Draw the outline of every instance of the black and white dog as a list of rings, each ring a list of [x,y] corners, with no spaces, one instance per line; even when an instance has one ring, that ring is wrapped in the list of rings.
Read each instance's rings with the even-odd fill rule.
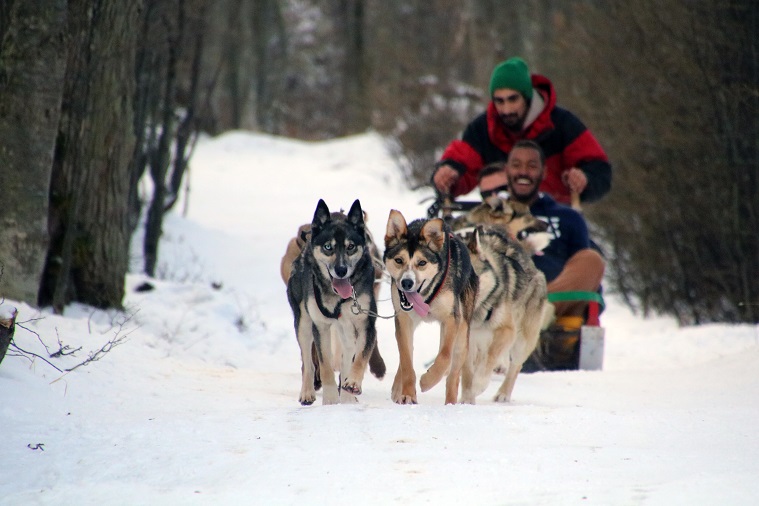
[[[293,314],[296,334],[301,352],[302,368],[302,384],[299,401],[304,405],[312,404],[316,398],[315,377],[316,372],[312,351],[314,343],[323,387],[323,404],[354,402],[362,390],[362,383],[369,359],[376,347],[376,302],[374,289],[375,269],[367,242],[363,214],[359,200],[355,200],[347,215],[340,212],[331,213],[325,202],[319,199],[312,221],[310,239],[294,262],[287,284],[287,295]],[[334,377],[332,331],[339,337],[341,350],[340,379],[339,389]]]

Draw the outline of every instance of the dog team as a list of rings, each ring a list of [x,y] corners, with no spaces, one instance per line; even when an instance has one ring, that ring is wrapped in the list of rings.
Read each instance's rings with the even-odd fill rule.
[[[377,349],[376,316],[378,287],[384,272],[389,274],[400,363],[391,388],[391,399],[398,404],[417,404],[416,376],[413,364],[413,332],[422,321],[440,324],[440,348],[431,366],[419,379],[419,388],[425,393],[445,378],[445,404],[460,402],[474,404],[476,397],[485,391],[496,368],[506,374],[494,401],[508,402],[523,363],[537,346],[542,324],[550,317],[545,278],[529,257],[546,245],[545,224],[509,200],[487,201],[467,215],[467,221],[449,223],[440,218],[418,219],[408,222],[398,210],[390,210],[384,241],[385,249],[382,257],[365,224],[365,215],[357,199],[347,213],[330,211],[324,200],[319,200],[311,224],[302,226],[287,247],[281,266],[301,354],[302,383],[299,400],[304,406],[316,402],[316,391],[321,387],[323,404],[357,402],[366,368],[379,378],[384,376],[385,364]],[[339,380],[335,382],[335,370],[339,370]]]

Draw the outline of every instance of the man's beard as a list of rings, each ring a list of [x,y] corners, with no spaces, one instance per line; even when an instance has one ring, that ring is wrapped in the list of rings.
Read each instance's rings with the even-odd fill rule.
[[[510,198],[518,202],[528,204],[538,195],[539,191],[539,184],[532,180],[533,189],[526,194],[517,194],[514,190],[517,186],[509,179],[509,185],[512,189],[510,193]]]
[[[499,115],[500,118],[505,127],[514,132],[520,132],[522,129],[524,121],[524,118],[520,118],[517,113],[513,113],[509,114],[503,114]]]

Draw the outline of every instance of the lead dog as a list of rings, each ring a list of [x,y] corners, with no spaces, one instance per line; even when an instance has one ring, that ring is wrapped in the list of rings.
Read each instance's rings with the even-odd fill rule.
[[[301,352],[302,385],[299,400],[304,406],[315,402],[316,380],[312,348],[315,347],[323,388],[323,404],[334,404],[338,402],[356,402],[356,395],[361,394],[361,387],[368,360],[376,346],[374,278],[374,267],[366,240],[366,235],[360,202],[356,199],[347,214],[331,213],[324,200],[319,200],[312,220],[310,238],[294,262],[287,283],[287,296],[293,313],[295,330]],[[340,389],[333,374],[331,337],[333,330],[341,341]],[[352,311],[345,302],[354,302],[369,311]]]
[[[281,275],[286,287],[290,278],[294,262],[309,242],[311,237],[311,223],[300,225],[295,236],[288,242],[285,253],[280,261],[280,271]],[[380,284],[384,270],[383,260],[372,235],[366,225],[367,214],[363,213],[366,247],[370,253],[374,267],[374,295],[376,300],[379,294]],[[379,345],[377,342],[369,359],[369,368],[371,373],[379,379],[383,379],[386,372],[386,366],[379,350]],[[315,346],[312,345],[312,362],[315,369],[314,376],[314,385],[317,392],[321,387],[321,373]],[[342,352],[339,345],[340,339],[333,331],[332,342],[335,362],[337,362]],[[331,214],[337,218],[345,215],[340,212],[335,212]]]
[[[465,245],[441,219],[416,220],[408,224],[400,211],[390,210],[385,239],[384,264],[392,279],[391,292],[395,315],[396,338],[400,357],[399,366],[390,395],[394,402],[402,404],[417,403],[416,377],[413,365],[413,336],[415,329],[422,320],[440,322],[440,347],[433,364],[420,378],[420,389],[425,393],[447,375],[445,397],[446,404],[457,402],[461,371],[466,357],[469,338],[469,327],[477,294],[478,282]]]
[[[499,227],[487,226],[477,226],[468,243],[472,264],[479,278],[479,292],[475,303],[469,352],[462,374],[462,402],[474,404],[476,396],[485,391],[496,365],[506,374],[505,378],[495,397],[495,402],[506,402],[510,401],[515,382],[523,364],[538,344],[541,327],[551,304],[547,303],[546,281],[543,273],[536,268],[530,257],[520,244]]]

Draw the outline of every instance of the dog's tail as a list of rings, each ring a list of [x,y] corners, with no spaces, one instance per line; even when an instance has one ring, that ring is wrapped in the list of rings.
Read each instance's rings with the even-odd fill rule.
[[[385,376],[386,370],[386,366],[382,357],[380,353],[377,345],[376,344],[369,359],[369,367],[370,371],[373,375],[379,379],[381,379]]]

